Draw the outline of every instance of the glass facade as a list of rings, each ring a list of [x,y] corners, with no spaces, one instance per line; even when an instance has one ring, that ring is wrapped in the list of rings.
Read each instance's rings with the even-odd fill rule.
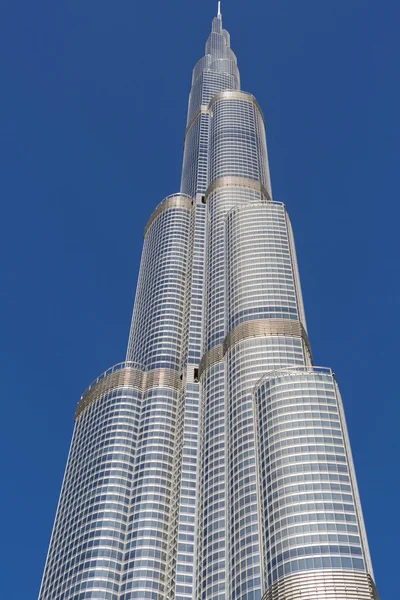
[[[256,387],[254,395],[258,418],[257,427],[264,531],[265,577],[269,585],[286,575],[310,569],[329,569],[338,568],[364,572],[369,559],[359,506],[357,489],[346,431],[343,409],[336,382],[331,370],[311,367],[276,371],[264,376]]]
[[[134,464],[142,403],[142,381],[143,373],[140,367],[132,363],[119,370],[115,369],[86,393],[81,400],[89,402],[86,409],[78,415],[69,456],[40,595],[40,599],[101,598],[109,600],[120,600],[119,592],[123,574],[126,537],[128,532],[130,507],[135,468]]]
[[[142,600],[330,600],[378,600],[372,569],[342,404],[336,379],[330,369],[314,368],[308,337],[292,228],[285,205],[272,199],[264,118],[255,97],[241,90],[239,70],[220,13],[214,18],[204,57],[194,66],[188,109],[180,192],[167,197],[155,208],[147,225],[126,359],[100,376],[81,397],[75,416],[75,428],[40,593],[39,600]]]

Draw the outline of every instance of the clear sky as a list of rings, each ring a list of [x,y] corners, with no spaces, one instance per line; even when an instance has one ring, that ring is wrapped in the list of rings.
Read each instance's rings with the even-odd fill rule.
[[[153,0],[149,2],[134,0],[12,0],[0,6],[0,121],[1,267],[0,324],[2,383],[0,512],[3,516],[0,553],[3,599],[34,600],[37,596],[73,426],[74,409],[82,391],[103,370],[124,359],[145,224],[154,207],[168,194],[179,191],[183,138],[192,65],[201,57],[217,3],[212,0]],[[309,329],[316,364],[334,368],[343,394],[377,582],[382,600],[398,598],[398,554],[400,494],[399,377],[399,185],[399,35],[400,5],[398,0],[225,0],[222,4],[224,26],[230,31],[242,76],[242,88],[255,94],[266,116],[274,198],[287,204],[294,227]]]

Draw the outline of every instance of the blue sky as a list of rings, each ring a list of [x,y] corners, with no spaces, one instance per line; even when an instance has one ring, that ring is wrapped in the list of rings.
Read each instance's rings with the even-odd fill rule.
[[[124,359],[145,223],[156,204],[179,188],[183,138],[191,69],[202,54],[217,2],[102,0],[13,0],[0,6],[0,139],[0,190],[2,202],[0,325],[2,360],[2,412],[0,465],[2,480],[0,507],[3,518],[0,552],[3,597],[9,600],[28,600],[37,596],[72,430],[74,408],[84,388],[106,368]],[[334,368],[343,394],[378,587],[383,600],[395,599],[398,581],[400,415],[398,386],[399,358],[399,215],[399,34],[400,4],[394,0],[287,0],[224,1],[222,7],[225,27],[230,31],[242,76],[242,88],[255,94],[266,116],[274,198],[287,204],[294,228],[309,329],[315,363]]]

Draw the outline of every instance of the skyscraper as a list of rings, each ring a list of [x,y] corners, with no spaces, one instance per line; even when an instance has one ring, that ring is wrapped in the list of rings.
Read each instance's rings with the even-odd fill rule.
[[[333,371],[314,366],[308,337],[291,225],[285,205],[272,199],[263,113],[253,95],[241,91],[238,66],[219,9],[206,44],[205,56],[194,66],[185,137],[181,191],[166,198],[155,209],[146,226],[142,259],[126,359],[97,378],[82,395],[75,414],[75,427],[40,593],[39,600],[130,599],[177,600],[286,600],[378,600],[340,394]]]

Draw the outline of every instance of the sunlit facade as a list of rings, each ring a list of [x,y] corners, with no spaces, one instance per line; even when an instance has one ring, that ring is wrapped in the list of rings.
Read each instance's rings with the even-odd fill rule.
[[[100,376],[83,394],[76,410],[74,432],[40,593],[39,600],[262,600],[378,600],[341,398],[333,371],[314,366],[308,336],[292,230],[286,206],[272,199],[264,119],[255,97],[240,89],[240,74],[219,10],[206,44],[206,54],[194,67],[185,137],[181,191],[166,198],[153,211],[145,230],[143,251],[126,359]]]

